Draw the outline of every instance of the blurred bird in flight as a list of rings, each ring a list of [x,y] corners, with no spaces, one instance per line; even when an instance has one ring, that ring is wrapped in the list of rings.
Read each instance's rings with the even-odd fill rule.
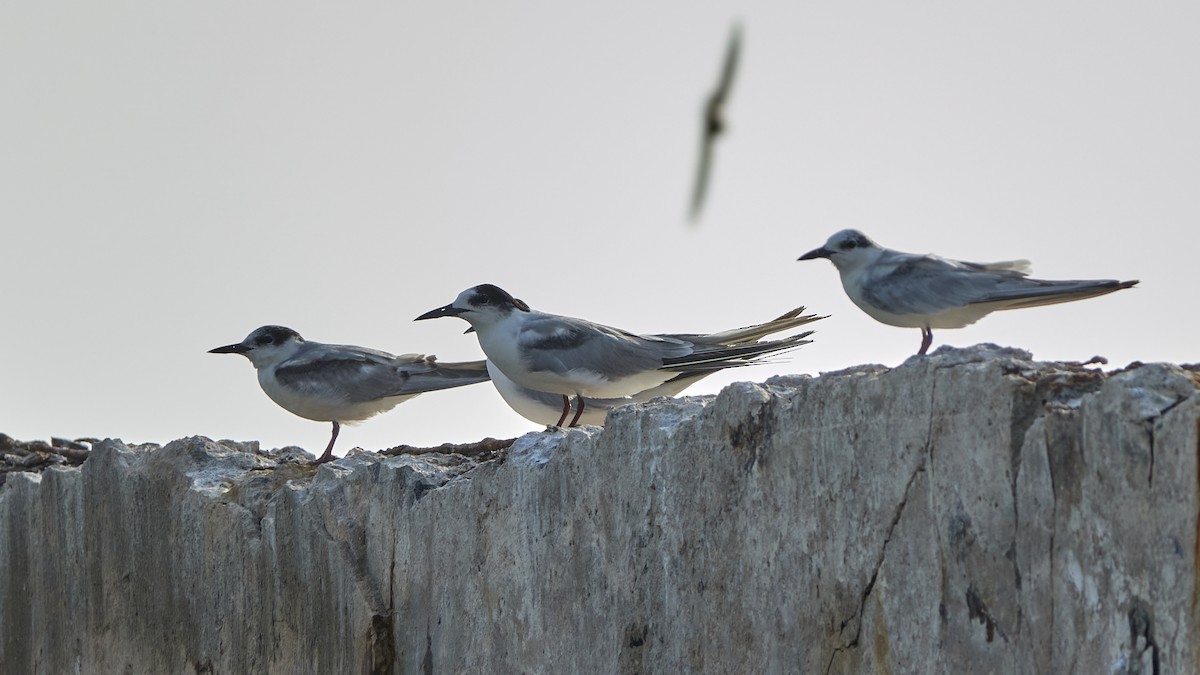
[[[716,139],[726,131],[725,108],[729,99],[740,56],[742,37],[741,25],[735,22],[729,38],[718,83],[715,89],[707,98],[702,113],[702,126],[700,150],[690,206],[690,218],[693,223],[697,221],[704,204],[712,171],[713,153]]]

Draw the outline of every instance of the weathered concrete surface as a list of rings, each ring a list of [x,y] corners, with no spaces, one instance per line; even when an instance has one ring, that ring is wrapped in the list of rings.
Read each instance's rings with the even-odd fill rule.
[[[715,398],[667,401],[615,411],[606,428],[533,433],[519,440],[504,461],[359,455],[313,471],[258,454],[252,448],[191,438],[160,447],[99,443],[83,466],[9,475],[0,492],[0,672],[329,673],[410,672],[1178,673],[1198,671],[1200,402],[1194,373],[1176,366],[1146,364],[1115,374],[1031,361],[1026,353],[979,347],[941,351],[893,370],[876,367],[733,386]]]

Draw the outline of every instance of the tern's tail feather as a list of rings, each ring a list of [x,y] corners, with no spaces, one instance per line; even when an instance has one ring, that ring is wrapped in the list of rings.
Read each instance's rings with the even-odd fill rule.
[[[735,362],[719,365],[721,361],[714,363],[702,363],[695,367],[670,368],[681,371],[679,375],[657,387],[633,397],[636,401],[643,401],[660,396],[675,396],[693,384],[727,366],[751,365],[760,357],[809,343],[805,338],[814,332],[810,331],[781,340],[758,343],[764,337],[798,327],[827,317],[815,315],[804,315],[805,307],[801,306],[765,323],[704,335],[687,334],[673,334],[665,336],[685,340],[701,346],[752,346],[749,354],[738,358]]]
[[[1138,280],[1126,281],[1104,280],[1050,281],[1027,279],[1027,284],[1020,287],[994,292],[972,304],[993,305],[999,310],[1023,308],[1054,304],[1100,296],[1137,285]]]
[[[730,346],[710,347],[699,345],[696,351],[686,356],[665,358],[663,362],[662,370],[686,372],[713,371],[733,367],[749,365],[755,358],[791,349],[812,342],[804,339],[812,334],[812,330],[778,340],[755,342]]]
[[[792,329],[827,317],[815,315],[802,315],[806,308],[801,306],[786,313],[777,318],[767,322],[710,334],[670,334],[666,336],[703,345],[726,345],[731,346],[752,343],[770,335]]]
[[[405,376],[397,394],[411,394],[450,388],[489,381],[490,378],[485,361],[459,362],[437,362],[434,356],[423,357],[423,364],[427,368],[417,369],[409,369],[402,371]]]
[[[770,335],[792,329],[827,317],[812,314],[802,315],[806,307],[799,307],[771,321],[764,323],[702,336],[701,342],[715,344],[736,345],[754,342]]]

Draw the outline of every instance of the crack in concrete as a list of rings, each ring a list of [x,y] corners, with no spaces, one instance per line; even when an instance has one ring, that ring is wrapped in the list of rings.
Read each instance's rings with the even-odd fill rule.
[[[761,404],[759,408],[751,412],[747,418],[739,420],[733,425],[725,424],[724,433],[728,439],[733,453],[743,462],[742,469],[747,472],[752,471],[760,459],[759,451],[773,435],[775,426],[775,417],[771,414],[775,398],[770,398]]]
[[[1159,419],[1177,407],[1191,398],[1191,394],[1186,396],[1182,396],[1172,403],[1161,409],[1158,415],[1155,419]]]
[[[1050,510],[1049,545],[1049,574],[1050,578],[1049,601],[1049,634],[1052,645],[1056,634],[1056,607],[1055,602],[1057,595],[1055,591],[1056,549],[1056,536],[1058,528],[1057,497],[1055,484],[1052,474],[1051,454],[1053,450],[1050,443],[1046,441],[1045,445],[1047,472],[1049,476],[1051,505]],[[1043,436],[1047,433],[1046,426],[1043,426]]]
[[[839,629],[839,634],[843,632],[848,624],[856,618],[858,619],[854,637],[848,642],[834,649],[830,656],[824,672],[828,675],[837,656],[841,653],[859,646],[862,629],[862,621],[865,605],[877,582],[879,573],[886,558],[887,547],[902,516],[908,501],[911,489],[916,480],[917,476],[925,471],[927,458],[923,458],[908,480],[901,500],[896,507],[870,578],[860,597],[857,611],[849,617],[841,622]]]
[[[394,631],[392,613],[386,615],[376,614],[372,616],[371,625],[368,630],[365,642],[367,650],[366,663],[369,675],[385,675],[392,672],[395,664],[395,646],[392,637]]]
[[[382,616],[385,606],[383,594],[372,578],[367,563],[365,535],[365,529],[361,522],[344,522],[339,523],[346,532],[345,537],[330,529],[326,520],[322,517],[317,523],[329,542],[332,549],[338,553],[348,569],[355,584],[369,604],[374,615]],[[324,506],[335,519],[337,511],[352,512],[344,500],[340,500],[340,509],[334,507],[333,500],[343,495],[329,496]],[[390,622],[392,615],[389,610],[385,618]],[[392,583],[389,579],[389,591]],[[388,607],[392,603],[389,598]]]
[[[386,633],[377,632],[374,636],[377,641],[387,640],[387,647],[381,646],[371,655],[381,657],[372,661],[373,672],[386,673],[391,672],[395,662],[397,649],[395,631],[395,576],[396,554],[395,542],[392,543],[388,577],[386,629]],[[379,667],[374,666],[379,663]]]
[[[991,613],[986,603],[979,594],[974,585],[970,584],[966,592],[966,601],[969,617],[973,621],[977,619],[986,627],[986,639],[989,644],[994,640],[994,636],[998,633],[1005,643],[1009,642],[1008,636]]]
[[[1144,420],[1148,439],[1149,462],[1148,483],[1149,488],[1153,486],[1153,482],[1155,459],[1155,430],[1159,421],[1172,410],[1191,398],[1191,395],[1179,397],[1172,403],[1163,408],[1155,415]]]
[[[1148,437],[1149,464],[1148,477],[1148,487],[1152,488],[1153,484],[1155,457],[1155,432],[1154,430],[1156,418],[1148,421],[1147,433]]]
[[[1128,613],[1128,621],[1130,629],[1130,647],[1131,659],[1128,672],[1132,675],[1139,675],[1143,673],[1142,662],[1146,652],[1150,652],[1151,675],[1160,675],[1161,669],[1159,650],[1154,634],[1154,625],[1153,612],[1149,605],[1139,598],[1135,598],[1133,604]],[[1139,642],[1143,642],[1144,646],[1139,650]]]
[[[1198,604],[1200,604],[1200,502],[1196,506],[1196,518],[1194,529],[1193,574],[1193,591],[1191,603],[1191,609],[1194,616],[1196,613]],[[1197,496],[1200,496],[1200,418],[1197,418],[1194,431],[1196,443],[1195,451]]]
[[[1018,490],[1018,482],[1023,461],[1023,449],[1028,432],[1037,421],[1043,417],[1044,408],[1037,393],[1037,384],[1033,383],[1028,389],[1017,388],[1013,392],[1013,411],[1010,423],[1010,490],[1013,513],[1012,539],[1006,556],[1011,562],[1013,569],[1015,589],[1019,592],[1022,586],[1022,577],[1017,553],[1018,535],[1020,531],[1020,504]],[[1022,603],[1017,603],[1016,627],[1013,634],[1020,634],[1023,621]],[[1002,633],[1007,643],[1008,638]]]

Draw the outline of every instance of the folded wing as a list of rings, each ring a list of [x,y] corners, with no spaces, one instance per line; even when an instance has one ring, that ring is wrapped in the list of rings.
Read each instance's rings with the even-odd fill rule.
[[[583,320],[548,316],[546,320],[529,322],[518,338],[527,366],[534,372],[550,372],[562,375],[580,369],[591,371],[610,379],[617,379],[633,374],[656,370],[662,367],[665,359],[686,356],[695,350],[690,342],[669,337],[643,336]]]
[[[489,379],[484,361],[439,364],[435,357],[415,354],[397,356],[369,349],[346,346],[322,345],[280,366],[275,372],[275,378],[282,384],[301,392],[358,403],[394,396],[410,395],[485,381]]]
[[[898,256],[894,264],[885,266],[862,286],[864,299],[874,306],[895,314],[933,314],[971,305],[988,305],[995,309],[1009,309],[1059,303],[1101,295],[1132,286],[1137,281],[1097,280],[1066,280],[1058,281],[1034,279],[1025,276],[1028,264],[1024,261],[982,264],[958,262],[930,256]]]

